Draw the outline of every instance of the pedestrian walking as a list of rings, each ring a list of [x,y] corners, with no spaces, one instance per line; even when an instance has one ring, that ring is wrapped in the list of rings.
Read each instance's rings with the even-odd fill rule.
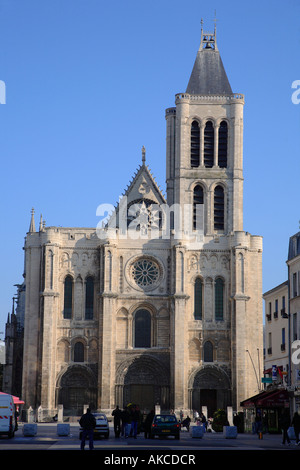
[[[94,449],[94,443],[93,445],[94,437],[94,429],[96,425],[96,420],[94,416],[92,414],[90,408],[88,408],[85,414],[83,414],[79,421],[80,426],[82,427],[81,444],[81,450],[84,450],[86,438],[88,437],[89,441],[89,449],[92,450]]]
[[[140,418],[140,411],[138,406],[136,405],[132,407],[131,414],[131,435],[136,439],[137,437],[138,425]]]
[[[283,438],[282,443],[284,446],[287,440],[288,445],[290,445],[290,439],[288,435],[288,430],[290,426],[290,419],[289,410],[284,410],[280,418],[279,423],[283,433]]]
[[[201,412],[200,419],[200,420],[202,424],[205,428],[206,431],[207,428],[207,421],[205,415],[202,413]]]
[[[300,441],[299,443],[300,424],[300,417],[298,412],[295,412],[292,421],[292,425],[294,428],[294,430],[296,438],[296,445],[299,445]]]
[[[122,436],[125,436],[123,437],[128,438],[130,430],[131,424],[131,416],[128,407],[125,407],[122,413]]]
[[[252,433],[253,434],[257,433],[256,432],[256,424],[255,413],[253,412],[251,416]]]
[[[118,406],[118,404],[114,410],[113,409],[112,415],[114,418],[114,430],[115,436],[117,439],[120,435],[121,431],[121,417],[122,413]]]
[[[144,425],[144,435],[145,439],[150,438],[151,432],[151,427],[155,414],[154,410],[151,410],[146,417],[146,419]]]

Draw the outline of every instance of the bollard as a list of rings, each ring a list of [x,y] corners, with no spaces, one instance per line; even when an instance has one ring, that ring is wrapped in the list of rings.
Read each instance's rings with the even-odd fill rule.
[[[57,435],[60,436],[68,436],[70,433],[70,424],[59,423],[58,425],[57,423]]]
[[[23,427],[23,435],[27,437],[32,437],[36,435],[37,433],[37,424],[35,423],[25,423]]]

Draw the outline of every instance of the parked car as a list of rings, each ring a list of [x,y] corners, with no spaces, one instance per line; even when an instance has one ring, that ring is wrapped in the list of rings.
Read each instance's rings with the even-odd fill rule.
[[[94,412],[96,413],[92,413],[96,420],[96,426],[94,429],[94,439],[100,438],[100,436],[104,436],[106,438],[110,437],[109,436],[109,424],[106,415],[103,413],[98,413]],[[82,429],[80,426],[79,436],[80,440],[82,436]]]
[[[163,436],[167,436],[171,435],[175,437],[175,439],[180,439],[180,424],[177,420],[175,415],[165,415],[159,414],[161,415],[155,415],[151,427],[150,437],[153,438],[157,435],[161,437]]]

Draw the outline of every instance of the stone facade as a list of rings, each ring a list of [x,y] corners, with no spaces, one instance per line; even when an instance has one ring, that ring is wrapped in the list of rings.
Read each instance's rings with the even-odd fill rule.
[[[209,415],[218,408],[232,407],[239,411],[241,401],[257,392],[257,383],[248,352],[256,356],[258,348],[263,358],[262,295],[262,238],[243,231],[243,95],[222,90],[222,80],[211,82],[211,90],[201,94],[194,90],[176,95],[175,106],[166,110],[167,147],[166,152],[166,201],[146,164],[144,148],[142,162],[124,195],[125,207],[122,200],[105,225],[96,229],[47,227],[41,222],[37,232],[33,218],[25,242],[25,271],[26,294],[22,397],[28,406],[44,408],[55,411],[61,403],[69,413],[80,413],[84,403],[109,412],[115,405],[121,406],[134,401],[145,411],[159,403],[164,410],[172,408],[186,412],[207,406]],[[200,58],[214,64],[216,74],[225,75],[213,32],[209,43],[202,30],[201,44],[191,78],[192,84],[209,80],[206,76],[194,76]],[[199,231],[193,226],[194,216],[199,205],[203,223]],[[196,166],[191,156],[194,135],[196,135]],[[134,204],[138,204],[138,224],[132,214],[137,214]],[[179,220],[175,208],[181,211]],[[196,201],[196,190],[200,199]]]

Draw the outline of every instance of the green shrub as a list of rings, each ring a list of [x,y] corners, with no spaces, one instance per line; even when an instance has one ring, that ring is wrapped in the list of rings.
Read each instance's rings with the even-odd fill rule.
[[[218,409],[214,414],[213,416],[213,420],[212,427],[215,432],[222,432],[223,430],[223,426],[225,426],[229,425],[226,412],[222,409]]]

